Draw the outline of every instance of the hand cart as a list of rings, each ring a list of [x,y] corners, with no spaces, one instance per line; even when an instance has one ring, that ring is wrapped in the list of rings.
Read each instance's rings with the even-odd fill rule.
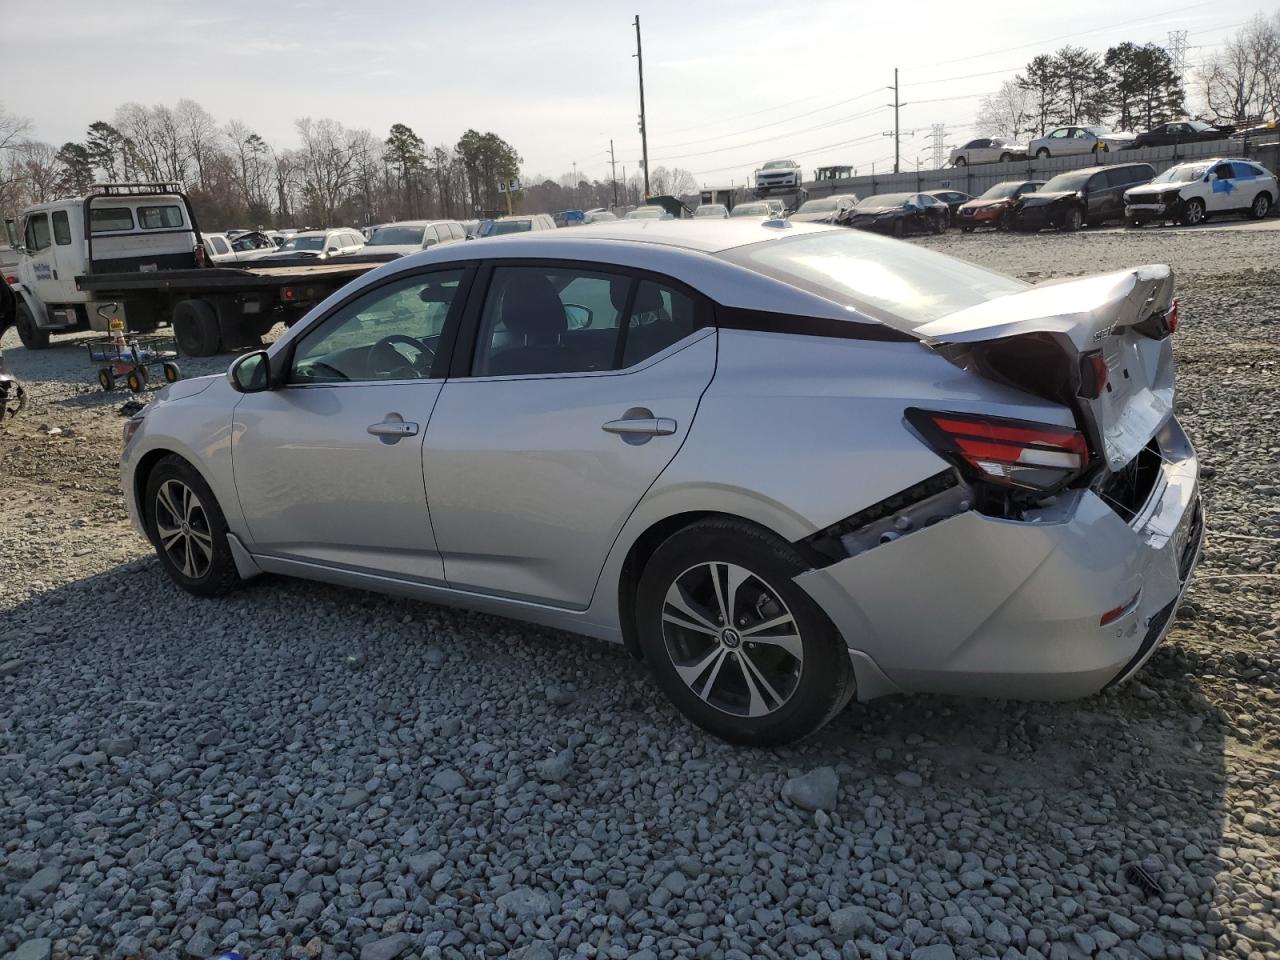
[[[164,379],[169,384],[181,379],[181,373],[176,361],[179,351],[173,335],[129,335],[124,337],[117,335],[89,339],[86,343],[91,363],[99,364],[98,381],[104,391],[114,390],[118,378],[123,377],[129,389],[139,394],[146,386],[150,378],[149,369],[160,368]]]

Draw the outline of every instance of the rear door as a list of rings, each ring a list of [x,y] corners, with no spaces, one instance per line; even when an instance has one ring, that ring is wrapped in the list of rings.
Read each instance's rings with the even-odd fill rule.
[[[1209,212],[1226,212],[1246,206],[1250,201],[1244,197],[1243,187],[1249,186],[1237,178],[1234,166],[1230,161],[1224,161],[1215,165],[1210,171],[1214,176],[1210,184],[1210,191],[1207,198],[1207,208]]]
[[[486,281],[487,293],[463,326],[451,377],[444,386],[427,434],[422,461],[434,526],[449,586],[489,594],[519,597],[568,608],[586,608],[610,547],[636,504],[678,451],[715,367],[715,340],[708,303],[675,282],[594,265],[557,261],[512,261],[493,266]]]

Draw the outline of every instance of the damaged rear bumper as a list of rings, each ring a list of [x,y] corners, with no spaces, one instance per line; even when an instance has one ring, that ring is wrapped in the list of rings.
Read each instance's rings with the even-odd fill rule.
[[[826,610],[848,644],[858,677],[860,700],[891,692],[923,692],[1021,699],[1065,699],[1086,696],[1134,675],[1164,637],[1198,560],[1202,533],[1196,457],[1188,439],[1171,417],[1156,435],[1162,463],[1148,496],[1128,521],[1093,490],[1073,490],[1025,521],[1003,520],[968,510],[849,558],[800,575],[795,581]]]

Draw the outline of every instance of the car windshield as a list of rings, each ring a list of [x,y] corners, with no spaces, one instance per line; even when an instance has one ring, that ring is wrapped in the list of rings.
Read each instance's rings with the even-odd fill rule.
[[[979,199],[1006,199],[1014,196],[1021,185],[1021,182],[1002,182],[993,186],[983,193]]]
[[[627,218],[632,219],[661,219],[664,212],[661,207],[653,206],[647,206],[636,209],[627,214]]]
[[[771,161],[764,164],[763,169],[767,170],[780,169],[791,169],[795,164],[791,161]]]
[[[913,195],[908,193],[896,193],[869,197],[859,202],[857,208],[868,209],[899,207],[907,203]]]
[[[748,203],[736,206],[730,214],[734,217],[761,216],[767,216],[771,213],[768,205],[763,203]]]
[[[842,306],[908,330],[938,318],[1000,296],[1017,293],[1028,288],[1022,282],[943,254],[860,231],[837,230],[757,243],[724,251],[720,257],[822,297]]]
[[[1200,132],[1212,131],[1216,129],[1213,125],[1202,121],[1191,121],[1187,124],[1194,130]]]
[[[1084,186],[1095,171],[1075,171],[1055,176],[1044,185],[1039,192],[1044,193],[1079,191]]]
[[[486,235],[500,235],[524,232],[530,232],[532,228],[532,221],[528,219],[520,220],[493,221]]]
[[[368,245],[422,245],[425,229],[421,226],[385,226],[378,229],[374,234],[372,239],[368,241]]]
[[[1213,163],[1195,163],[1191,164],[1183,164],[1172,167],[1153,179],[1151,183],[1182,183],[1195,181],[1202,177],[1211,167]]]
[[[308,237],[294,237],[286,241],[280,248],[282,251],[318,251],[323,249],[325,237],[321,236],[310,236]]]
[[[1108,131],[1105,127],[1097,126],[1091,126],[1083,128],[1095,136],[1101,136],[1108,135]]]
[[[723,217],[726,212],[726,208],[723,205],[717,204],[711,205],[701,205],[695,210],[694,217]]]
[[[836,210],[838,203],[835,199],[829,198],[811,200],[806,202],[798,209],[798,213],[829,212]]]

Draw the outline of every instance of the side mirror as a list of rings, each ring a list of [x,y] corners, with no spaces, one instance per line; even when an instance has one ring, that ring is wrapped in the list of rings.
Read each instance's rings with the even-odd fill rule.
[[[589,308],[576,304],[565,304],[564,308],[566,313],[568,330],[578,330],[590,328],[593,320],[593,313]]]
[[[253,393],[265,391],[270,387],[269,368],[269,358],[266,350],[259,350],[241,356],[234,361],[228,369],[227,379],[233,389],[241,393]]]
[[[1207,172],[1204,178],[1204,182],[1213,182],[1217,180],[1217,174],[1213,172]]]

